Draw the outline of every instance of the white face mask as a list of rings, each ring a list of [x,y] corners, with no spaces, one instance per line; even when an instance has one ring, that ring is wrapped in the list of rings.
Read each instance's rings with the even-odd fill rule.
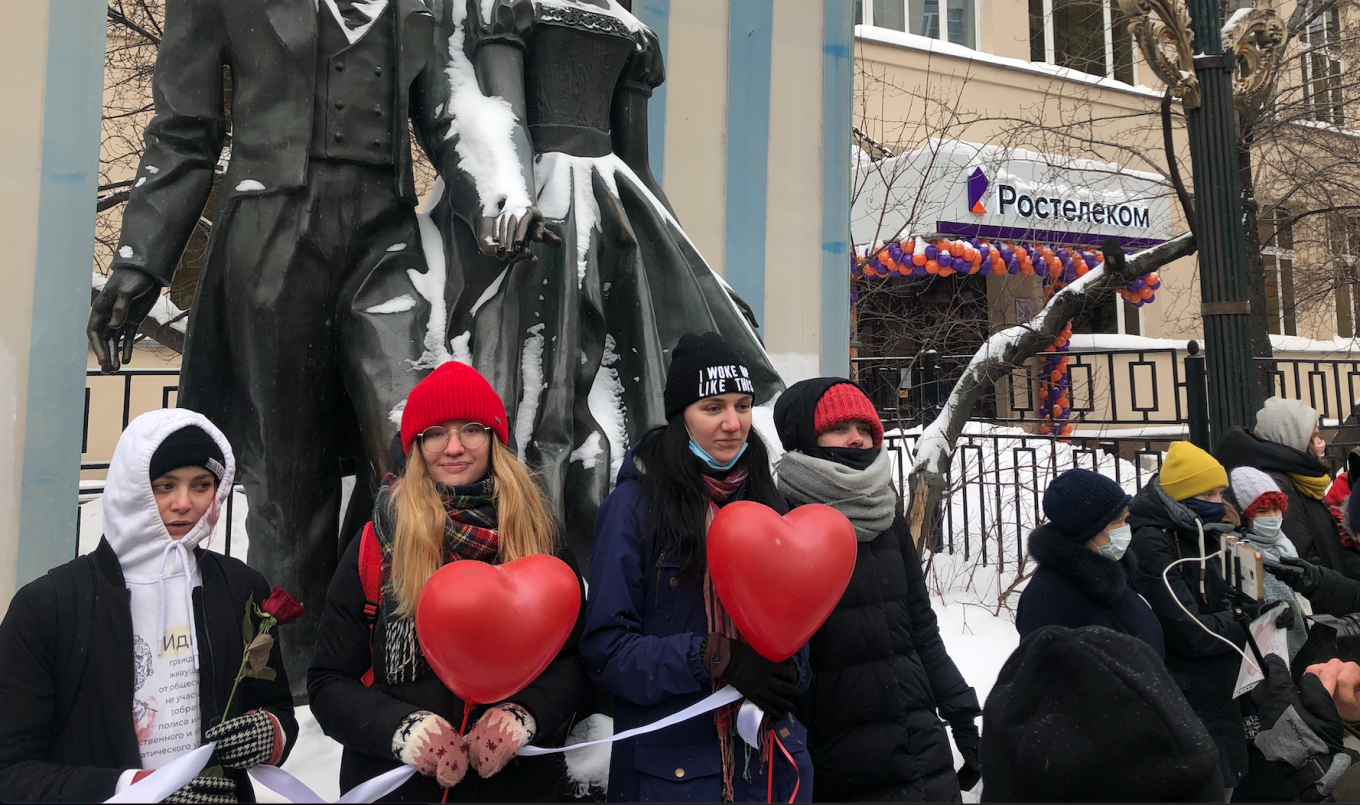
[[[1258,517],[1253,520],[1251,529],[1252,533],[1260,537],[1265,540],[1274,541],[1279,537],[1283,521],[1283,516],[1276,516],[1274,517]]]
[[[1100,555],[1113,561],[1119,561],[1125,553],[1131,541],[1131,526],[1126,524],[1108,531],[1109,540],[1107,544],[1098,546],[1097,550]]]

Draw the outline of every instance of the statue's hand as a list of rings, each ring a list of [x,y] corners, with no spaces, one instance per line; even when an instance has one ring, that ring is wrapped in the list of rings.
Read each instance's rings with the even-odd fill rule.
[[[479,247],[483,253],[514,263],[524,259],[536,264],[538,258],[529,251],[529,242],[540,242],[554,248],[561,247],[562,240],[545,226],[542,214],[534,205],[523,209],[503,211],[494,218],[483,216],[479,219],[476,236]]]
[[[114,268],[104,288],[91,305],[91,313],[87,329],[87,336],[103,373],[111,373],[120,369],[120,357],[123,364],[131,361],[136,333],[142,321],[158,299],[161,285],[156,279],[136,268]]]

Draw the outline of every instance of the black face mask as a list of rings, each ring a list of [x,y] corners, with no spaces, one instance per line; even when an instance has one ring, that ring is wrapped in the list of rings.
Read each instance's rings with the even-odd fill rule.
[[[1209,524],[1222,522],[1226,514],[1226,508],[1223,502],[1213,502],[1197,498],[1191,498],[1181,502],[1204,523]]]
[[[881,448],[869,448],[865,449],[842,447],[822,447],[818,446],[805,451],[805,454],[812,457],[834,462],[861,471],[865,470],[878,458]]]

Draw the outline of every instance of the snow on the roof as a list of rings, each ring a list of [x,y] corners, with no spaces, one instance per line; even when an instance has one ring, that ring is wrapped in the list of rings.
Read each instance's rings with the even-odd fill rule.
[[[1135,86],[1107,77],[1097,76],[1045,62],[1035,62],[992,54],[949,42],[914,34],[874,26],[856,25],[854,30],[856,38],[868,41],[984,64],[1045,76],[1158,99],[1163,95],[1161,91],[1142,85]]]

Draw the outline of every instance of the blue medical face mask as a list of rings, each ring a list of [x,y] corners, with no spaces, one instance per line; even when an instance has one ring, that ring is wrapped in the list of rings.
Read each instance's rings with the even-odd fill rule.
[[[1279,537],[1281,531],[1283,520],[1283,516],[1276,516],[1274,517],[1258,517],[1253,520],[1251,529],[1252,533],[1266,540],[1273,541]]]
[[[1131,527],[1127,524],[1108,531],[1109,541],[1106,545],[1097,546],[1097,550],[1100,555],[1113,561],[1119,561],[1126,552],[1131,540]]]
[[[1214,502],[1197,498],[1189,498],[1181,503],[1206,524],[1221,523],[1226,515],[1226,508],[1223,502]]]
[[[743,455],[750,443],[743,443],[735,457],[725,464],[717,461],[704,450],[699,445],[691,435],[689,442],[689,447],[692,453],[702,460],[711,469],[724,472],[731,469]]]

